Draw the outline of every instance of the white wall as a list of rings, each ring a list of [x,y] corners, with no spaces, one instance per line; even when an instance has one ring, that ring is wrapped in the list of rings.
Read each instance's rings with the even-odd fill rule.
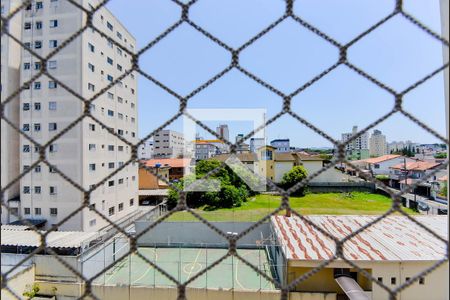
[[[275,180],[273,180],[277,183],[281,182],[284,175],[285,174],[291,170],[294,166],[294,163],[289,161],[275,161],[274,166],[275,164]]]

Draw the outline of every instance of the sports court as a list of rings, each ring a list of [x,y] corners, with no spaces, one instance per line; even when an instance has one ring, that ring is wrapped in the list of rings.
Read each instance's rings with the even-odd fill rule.
[[[226,254],[228,249],[204,248],[161,248],[141,247],[137,250],[149,260],[156,264],[180,282],[185,282]],[[274,285],[241,261],[235,257],[230,256],[223,261],[188,285],[188,287],[199,288],[248,290],[275,290]],[[158,287],[177,286],[162,274],[139,257],[133,254],[119,262],[100,279],[105,285],[125,285]],[[268,257],[265,249],[238,249],[238,254],[271,278],[272,278]]]

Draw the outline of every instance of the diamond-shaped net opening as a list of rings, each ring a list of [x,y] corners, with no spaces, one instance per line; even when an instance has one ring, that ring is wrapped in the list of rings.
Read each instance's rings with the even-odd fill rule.
[[[400,37],[383,40],[392,31],[415,31],[418,43],[440,45],[448,54],[449,38],[439,34],[437,29],[414,15],[415,8],[398,0],[369,14],[356,4],[352,8],[331,2],[323,13],[337,23],[332,26],[317,17],[323,10],[315,4],[303,7],[304,1],[275,1],[270,14],[260,16],[256,7],[267,3],[232,1],[218,4],[205,0],[191,1],[167,0],[170,17],[154,26],[151,40],[140,49],[129,47],[104,18],[105,8],[110,1],[100,1],[95,5],[76,0],[42,1],[2,1],[1,31],[2,45],[28,59],[19,66],[23,75],[18,88],[2,88],[1,116],[2,128],[2,165],[3,161],[4,136],[19,133],[20,143],[11,140],[7,149],[28,154],[21,170],[2,178],[1,195],[2,212],[36,232],[36,240],[5,267],[2,263],[2,294],[7,298],[30,297],[40,289],[30,284],[26,292],[14,290],[14,276],[29,268],[33,259],[38,259],[53,272],[80,287],[76,297],[86,299],[107,299],[112,291],[98,287],[112,285],[166,287],[178,288],[167,292],[167,298],[183,299],[196,296],[189,288],[200,289],[278,291],[281,299],[287,299],[291,292],[306,290],[314,292],[315,277],[330,273],[331,278],[353,278],[368,290],[382,289],[386,298],[394,299],[410,286],[435,280],[432,272],[448,262],[447,237],[422,218],[411,217],[405,203],[411,201],[410,194],[423,183],[434,182],[439,171],[449,169],[446,158],[426,176],[409,180],[406,160],[398,175],[404,181],[400,190],[391,188],[383,178],[376,177],[346,155],[346,148],[378,125],[399,116],[447,146],[449,142],[444,133],[427,124],[427,114],[409,109],[409,101],[428,95],[443,72],[448,72],[448,57],[430,57],[432,69],[421,68],[419,74],[410,74],[418,61],[406,61],[408,69],[389,72],[404,57],[388,58],[388,65],[367,63],[373,58],[366,55],[370,48],[382,47],[380,55],[389,55],[384,48],[401,47],[408,52],[413,46]],[[284,130],[304,132],[334,147],[335,155],[330,161],[301,181],[287,187],[271,176],[268,166],[262,167],[266,187],[279,198],[267,201],[263,212],[256,212],[249,223],[241,224],[231,233],[215,221],[235,221],[234,212],[223,215],[201,215],[191,200],[199,195],[186,189],[190,181],[173,181],[161,170],[138,159],[139,147],[184,117],[227,146],[230,153],[239,157],[241,148],[262,130],[283,124]],[[316,219],[297,206],[308,185],[328,171],[344,166],[391,198],[384,213],[376,217],[366,217],[362,223],[350,218]],[[421,240],[412,235],[410,243],[425,243],[443,256],[404,278],[375,278],[367,264],[375,256],[381,260],[385,259],[365,238],[366,233],[391,224],[389,236],[406,223],[427,235]],[[233,87],[221,84],[230,75],[253,86],[248,90],[235,90],[223,98],[218,97],[213,107],[241,95],[248,98],[250,108],[265,105],[275,107],[260,126],[242,134],[241,139],[226,140],[209,124],[188,109],[212,106],[210,97]],[[89,83],[88,94],[78,92],[82,83],[69,80],[68,74],[55,73],[57,58],[69,65],[71,58],[64,60],[86,37],[97,40],[118,51],[123,60],[120,64],[101,51],[104,60],[119,71],[115,77],[107,76],[90,62],[84,71],[99,72],[107,78],[95,86]],[[127,207],[138,206],[138,198],[116,200],[117,206],[109,206],[109,202],[93,203],[95,193],[110,193],[111,197],[137,184],[137,168],[155,176],[156,180],[170,189],[171,203],[140,212],[129,218],[117,218],[115,214]],[[63,194],[69,213],[44,230],[29,215],[41,215],[40,207],[25,212],[10,195],[18,190],[23,197],[38,201],[44,191],[25,182],[44,179],[39,174],[44,168],[49,170],[48,182],[50,198]],[[102,231],[90,241],[102,241],[101,250],[84,255],[81,261],[71,260],[52,240],[52,235],[77,223],[82,213],[92,227],[102,223]],[[125,86],[135,95],[137,75],[158,90],[158,99],[148,99],[156,108],[170,102],[172,107],[167,115],[153,114],[160,126],[137,137],[136,104],[132,104],[117,91]],[[20,121],[14,107],[23,110],[22,119],[41,112],[40,91],[43,86],[66,91],[61,103],[47,102],[49,114],[58,107],[70,117],[70,121],[44,124]],[[359,118],[363,126],[344,142],[328,133],[330,123],[317,118],[320,111],[335,110],[337,122],[346,122],[348,115],[366,111]],[[52,13],[72,12],[65,17],[75,25],[63,32],[58,40],[43,41],[40,20],[48,4]],[[149,239],[151,234],[162,231],[168,220],[195,221],[199,229],[184,242]],[[94,152],[98,146],[107,151],[120,152],[118,156],[109,156],[104,165],[89,164],[89,171],[79,169],[79,158],[60,156],[80,146]],[[204,183],[224,173],[236,171],[224,159],[212,168],[193,175]],[[216,236],[216,244],[186,246],[196,235],[207,234]],[[325,90],[323,101],[312,111],[304,110],[302,103]],[[124,131],[104,120],[109,117],[132,121],[134,130]],[[100,168],[107,169],[89,185],[82,184],[83,173]],[[90,132],[93,142],[80,145],[70,140],[80,131]],[[354,9],[363,21],[346,29],[342,27],[342,18],[353,18],[350,9]],[[289,271],[283,259],[302,259],[318,263],[298,266]],[[352,196],[343,194],[341,199],[322,200],[324,205],[344,207]],[[277,230],[256,238],[253,233],[270,220]],[[114,111],[102,108],[111,98],[128,107]],[[214,14],[223,10],[214,24],[209,24],[201,14],[202,9]],[[257,24],[235,37],[232,33],[248,21]],[[164,50],[182,48],[179,56],[168,59]],[[296,73],[295,80],[285,81],[279,74]],[[46,293],[58,293],[49,284],[40,283]],[[336,94],[336,101],[329,105],[326,98],[330,91]],[[336,78],[347,81],[348,86],[335,86]],[[247,248],[249,239],[257,240],[257,247]],[[56,178],[64,182],[64,186],[52,186]],[[58,21],[50,19],[50,27],[58,28]],[[366,107],[360,100],[369,91]],[[41,261],[56,258],[54,266]],[[95,46],[89,43],[87,51],[96,52]],[[46,97],[60,97],[57,92],[50,92]],[[279,244],[281,236],[292,242]],[[224,199],[234,190],[219,194]],[[136,220],[136,233],[129,230]],[[56,208],[46,208],[56,216]],[[233,107],[232,103],[223,103],[223,107]],[[226,14],[235,14],[240,17],[234,19]],[[262,61],[251,59],[255,56],[262,57]],[[125,178],[120,174],[136,174]],[[81,249],[90,245],[78,244]],[[301,57],[293,62],[292,56]]]

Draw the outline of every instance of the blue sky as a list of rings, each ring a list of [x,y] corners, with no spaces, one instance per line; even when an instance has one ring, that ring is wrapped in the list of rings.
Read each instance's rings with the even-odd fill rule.
[[[341,133],[350,131],[353,125],[364,127],[391,110],[394,104],[393,97],[346,67],[341,66],[292,99],[292,108],[297,114],[318,127],[334,138],[339,139]],[[443,64],[441,44],[401,17],[395,17],[349,49],[348,57],[351,62],[378,79],[399,91],[404,89]],[[240,62],[242,66],[285,93],[290,93],[337,61],[338,49],[293,21],[288,19],[241,53]],[[181,95],[186,95],[230,64],[230,54],[188,25],[183,24],[140,57],[140,65],[142,69]],[[284,13],[284,0],[200,0],[190,9],[190,19],[232,47],[236,49]],[[297,15],[342,43],[346,43],[392,11],[395,2],[390,0],[321,0],[296,0],[294,9]],[[279,112],[282,106],[282,99],[236,70],[232,70],[212,85],[192,98],[188,104],[189,108],[266,108],[268,119]],[[121,21],[135,37],[139,48],[143,47],[179,19],[180,7],[168,0],[137,1],[111,0],[108,7]],[[445,135],[445,112],[442,73],[405,96],[404,108],[441,134]],[[139,82],[139,136],[144,136],[163,123],[178,111],[178,100],[142,77]],[[292,145],[300,147],[314,147],[330,146],[329,142],[291,117],[285,116],[268,127],[266,132],[269,139],[290,137]],[[419,142],[437,142],[435,138],[399,114],[375,127],[385,133],[389,141],[398,140],[411,140]],[[436,32],[440,32],[439,0],[405,0],[405,9]],[[232,138],[237,133],[251,131],[251,124],[244,122],[228,122],[219,119],[217,123],[229,123]],[[182,131],[181,119],[167,127]],[[215,127],[214,121],[207,124]]]

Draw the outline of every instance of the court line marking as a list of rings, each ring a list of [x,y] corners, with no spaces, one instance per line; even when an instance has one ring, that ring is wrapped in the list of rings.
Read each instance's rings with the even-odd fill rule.
[[[192,263],[192,267],[189,273],[188,272],[188,276],[186,280],[187,282],[190,279],[192,272],[194,268],[195,264],[197,264],[202,265],[197,262],[201,253],[203,249],[201,247],[198,252],[194,262]],[[183,270],[184,272],[184,269]]]
[[[238,258],[236,264],[235,278],[236,282],[242,289],[247,290],[251,290],[253,289],[245,288],[242,284],[238,279],[238,268],[240,262],[241,262]],[[251,251],[247,251],[247,252],[240,256],[243,257],[244,257],[254,252]],[[269,282],[273,290],[273,283],[269,281]],[[263,277],[266,282],[268,280]],[[262,289],[261,285],[260,288],[261,289]],[[260,274],[257,275],[261,276]],[[252,271],[254,271],[253,269]]]
[[[145,270],[145,272],[138,278],[132,282],[131,283],[132,286],[134,284],[146,276],[153,268],[154,267],[148,266],[147,270]],[[155,264],[158,259],[158,257],[157,253],[154,249],[150,248],[147,250],[151,250],[149,251],[153,252],[155,259]]]

